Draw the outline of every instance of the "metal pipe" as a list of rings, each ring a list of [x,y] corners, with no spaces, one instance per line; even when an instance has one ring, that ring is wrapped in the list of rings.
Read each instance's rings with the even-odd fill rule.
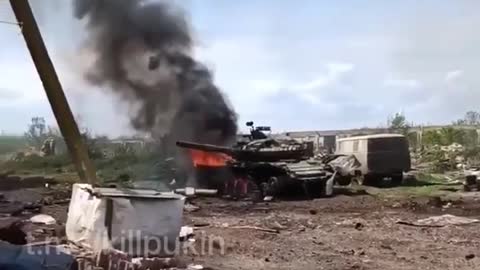
[[[96,181],[96,177],[95,170],[91,161],[88,156],[87,149],[83,141],[63,90],[47,50],[44,43],[30,6],[28,0],[10,0],[11,7],[20,26],[23,36],[42,83],[58,125],[63,136],[79,175],[82,182],[87,182],[93,185]]]
[[[175,193],[186,195],[199,195],[212,196],[217,194],[218,192],[218,190],[214,189],[200,189],[189,187],[185,187],[187,188],[183,188],[175,189]]]

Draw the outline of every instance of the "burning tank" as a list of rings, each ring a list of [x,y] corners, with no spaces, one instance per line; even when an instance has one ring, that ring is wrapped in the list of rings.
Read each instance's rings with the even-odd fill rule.
[[[334,184],[348,185],[360,164],[353,156],[331,156],[314,159],[312,147],[305,143],[298,142],[288,138],[274,138],[263,133],[264,129],[254,128],[252,122],[251,137],[248,142],[237,143],[234,147],[224,147],[208,144],[201,144],[192,142],[178,141],[177,146],[188,149],[191,154],[193,163],[196,168],[200,166],[208,166],[227,169],[231,174],[223,179],[223,186],[217,187],[223,194],[232,194],[238,197],[252,191],[258,191],[262,197],[269,196],[280,196],[305,195],[312,198],[322,196],[328,196],[332,194]]]

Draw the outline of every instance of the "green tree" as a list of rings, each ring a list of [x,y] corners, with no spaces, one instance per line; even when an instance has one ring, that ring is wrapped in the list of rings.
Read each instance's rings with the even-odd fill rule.
[[[468,146],[473,147],[478,145],[479,137],[477,131],[473,129],[468,129],[470,130],[466,130],[465,139],[465,144]]]
[[[455,121],[451,124],[456,125],[466,125],[466,123],[465,119],[459,119]]]
[[[428,145],[439,145],[441,144],[442,138],[440,134],[437,130],[428,130],[423,132],[422,141],[423,139],[423,144]]]
[[[480,123],[480,113],[476,111],[468,111],[465,115],[465,121],[467,125],[479,125]]]
[[[406,120],[406,118],[403,114],[399,113],[396,113],[395,115],[388,120],[388,125],[390,129],[396,132],[398,132],[402,134],[407,135],[410,128]]]
[[[441,136],[441,141],[440,141],[442,145],[449,145],[453,143],[465,144],[466,134],[465,130],[461,129],[456,129],[452,127],[446,127],[439,130],[440,138]]]
[[[468,111],[462,119],[459,119],[453,122],[454,125],[480,125],[480,112],[474,111]]]
[[[476,130],[459,129],[451,127],[445,127],[439,130],[428,130],[423,133],[423,143],[426,145],[441,145],[445,146],[450,145],[454,143],[458,143],[464,145],[471,145],[473,146],[477,144],[478,140],[478,135]]]

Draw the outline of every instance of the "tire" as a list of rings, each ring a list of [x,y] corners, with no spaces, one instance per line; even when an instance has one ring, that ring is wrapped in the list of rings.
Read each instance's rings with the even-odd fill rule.
[[[371,174],[365,174],[367,175],[362,175],[364,176],[359,179],[361,185],[370,186],[377,186],[379,181],[379,177],[376,176]]]
[[[394,186],[401,186],[403,182],[403,173],[397,173],[392,175],[391,176],[391,185]]]

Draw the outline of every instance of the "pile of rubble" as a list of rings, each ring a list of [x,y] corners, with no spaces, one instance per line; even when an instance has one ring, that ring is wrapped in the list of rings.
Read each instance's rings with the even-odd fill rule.
[[[413,159],[418,160],[417,169],[425,171],[445,173],[453,176],[456,178],[463,179],[464,189],[466,191],[470,191],[475,190],[480,191],[480,156],[475,149],[469,149],[458,143],[454,143],[447,146],[442,146],[436,145],[425,149],[417,154],[413,154]]]
[[[185,197],[171,192],[159,192],[154,190],[103,188],[94,188],[87,184],[74,184],[73,186],[66,224],[49,215],[43,214],[43,203],[24,203],[6,200],[1,200],[2,219],[0,219],[0,265],[14,265],[23,269],[153,269],[204,269],[201,265],[188,265],[177,258],[178,253],[194,243],[192,228],[182,226]]]
[[[454,170],[460,167],[466,159],[463,157],[464,147],[461,145],[457,144],[453,144],[449,146],[442,146],[436,145],[426,148],[422,149],[418,154],[414,154],[413,158],[416,162],[418,167],[428,169],[434,172],[443,172],[451,170]]]

